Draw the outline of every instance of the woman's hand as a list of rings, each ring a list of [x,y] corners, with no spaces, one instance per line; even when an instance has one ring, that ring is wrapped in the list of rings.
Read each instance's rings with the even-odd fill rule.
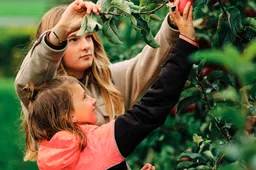
[[[75,0],[74,2],[69,5],[63,14],[59,22],[58,23],[52,30],[56,33],[60,40],[66,40],[69,34],[71,33],[79,30],[81,25],[80,26],[82,18],[83,20],[84,15],[93,13],[97,15],[98,15],[101,9],[100,6],[88,1],[84,2],[83,0]]]
[[[176,24],[181,34],[193,40],[197,39],[196,38],[196,35],[195,30],[193,24],[193,8],[190,1],[187,3],[184,10],[183,14],[182,16],[178,10],[179,0],[178,0],[173,4],[177,7],[176,8],[175,10],[170,12],[170,14],[173,20]]]
[[[148,163],[144,165],[141,169],[142,170],[156,170],[154,166]]]

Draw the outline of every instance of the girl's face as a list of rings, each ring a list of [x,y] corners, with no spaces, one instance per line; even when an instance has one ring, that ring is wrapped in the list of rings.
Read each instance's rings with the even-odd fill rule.
[[[73,121],[78,123],[81,124],[87,123],[92,124],[96,124],[97,120],[96,111],[95,112],[96,106],[96,99],[93,98],[87,95],[86,94],[83,88],[77,83],[72,85],[71,84],[72,95],[72,99],[74,107],[74,110],[72,111],[71,112],[72,115],[74,120]]]
[[[93,61],[94,57],[94,45],[92,35],[91,33],[85,33],[84,35],[80,36],[76,36],[77,31],[68,36],[68,45],[66,50],[64,54],[63,63],[68,74],[75,77],[79,79],[83,78],[85,70],[92,66]]]

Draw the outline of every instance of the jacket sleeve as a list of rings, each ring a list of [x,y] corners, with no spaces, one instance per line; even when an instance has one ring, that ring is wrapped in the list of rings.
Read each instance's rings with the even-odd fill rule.
[[[140,142],[155,129],[160,126],[164,123],[169,112],[171,108],[175,105],[179,98],[184,85],[188,77],[189,73],[191,69],[191,65],[188,60],[188,56],[198,48],[185,41],[180,38],[177,42],[176,47],[172,51],[168,59],[164,65],[159,76],[156,81],[152,86],[142,98],[139,104],[135,105],[132,110],[129,110],[124,114],[118,117],[115,122],[115,137],[117,145],[122,156],[126,157],[131,154]]]
[[[28,104],[28,102],[25,96],[26,95],[22,90],[22,89],[27,83],[40,84],[44,82],[44,81],[53,79],[56,75],[58,67],[62,58],[66,45],[65,45],[63,49],[57,50],[55,50],[50,47],[46,44],[45,39],[47,32],[44,32],[40,37],[34,44],[31,49],[26,56],[22,63],[18,73],[15,80],[15,88],[17,93],[23,104],[24,104],[26,108]]]
[[[124,96],[125,104],[125,108],[128,109],[132,107],[142,95],[150,86],[160,72],[161,66],[166,60],[170,52],[170,50],[173,45],[175,40],[177,40],[180,31],[174,29],[169,26],[167,19],[168,15],[167,15],[161,26],[161,27],[155,38],[155,39],[160,45],[160,47],[155,49],[147,45],[144,48],[141,53],[134,58],[121,62],[115,63],[110,66],[112,77],[114,83]]]

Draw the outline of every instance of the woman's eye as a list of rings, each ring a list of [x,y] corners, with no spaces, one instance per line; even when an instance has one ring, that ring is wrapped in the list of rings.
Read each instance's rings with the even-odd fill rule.
[[[87,34],[86,39],[91,39],[92,37],[92,35],[88,35]]]
[[[79,39],[75,38],[71,38],[67,41],[71,42],[75,42]]]

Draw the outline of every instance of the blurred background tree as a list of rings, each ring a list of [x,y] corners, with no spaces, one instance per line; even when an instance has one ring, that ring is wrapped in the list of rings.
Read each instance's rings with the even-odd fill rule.
[[[168,170],[173,169],[238,169],[256,169],[255,132],[256,119],[255,104],[255,61],[256,49],[255,44],[248,47],[249,43],[254,42],[256,35],[256,7],[255,0],[194,0],[194,13],[195,25],[201,48],[200,52],[193,57],[195,63],[178,104],[171,111],[165,125],[152,133],[136,150],[128,160],[133,169],[138,169],[147,162],[153,163],[158,169]],[[2,125],[0,132],[3,136],[0,141],[1,150],[0,167],[5,170],[20,169],[37,169],[36,163],[23,162],[24,140],[21,129],[19,117],[20,113],[20,103],[16,96],[13,84],[16,73],[28,49],[30,42],[34,37],[36,28],[41,16],[50,8],[56,5],[71,2],[70,0],[25,0],[21,1],[15,0],[1,0],[0,11],[0,105],[1,114],[0,119]],[[131,27],[131,21],[124,17],[117,23],[120,38],[124,45],[116,45],[109,43],[99,30],[99,34],[102,38],[105,49],[112,63],[134,57],[146,44],[142,39],[141,34]],[[133,3],[140,6],[154,7],[160,4],[155,0],[142,1],[134,0]],[[162,22],[150,21],[149,26],[154,36]],[[167,6],[157,11],[156,15],[163,20],[168,11]]]

